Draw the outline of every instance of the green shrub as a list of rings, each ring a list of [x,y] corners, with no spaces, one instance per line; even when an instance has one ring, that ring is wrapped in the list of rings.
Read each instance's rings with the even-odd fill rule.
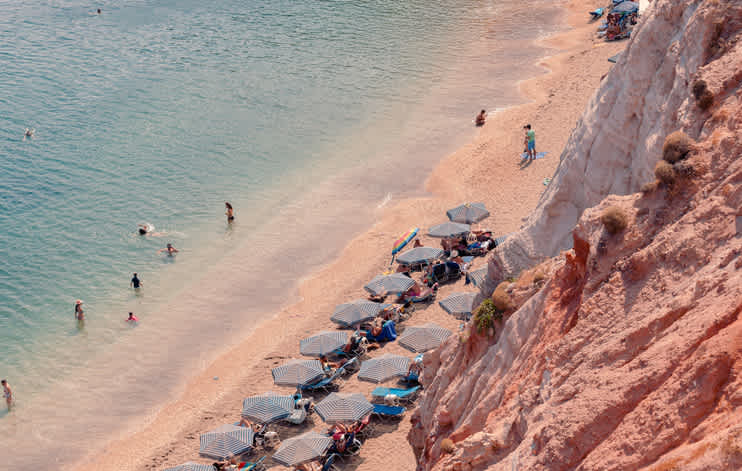
[[[450,454],[454,452],[456,447],[454,443],[450,438],[446,438],[441,441],[441,450],[445,453]]]
[[[692,149],[693,145],[693,141],[682,131],[675,131],[666,137],[663,147],[663,160],[671,164],[676,162],[685,158]]]
[[[661,159],[657,164],[655,168],[655,175],[658,180],[663,183],[669,185],[675,182],[676,177],[674,169],[672,165],[665,161]]]
[[[475,315],[475,323],[479,334],[485,334],[490,328],[494,328],[494,322],[502,318],[502,312],[498,311],[494,303],[491,299],[485,299],[476,310]]]
[[[628,217],[622,209],[616,206],[611,206],[604,211],[600,218],[606,229],[611,234],[616,234],[624,230],[628,224]]]

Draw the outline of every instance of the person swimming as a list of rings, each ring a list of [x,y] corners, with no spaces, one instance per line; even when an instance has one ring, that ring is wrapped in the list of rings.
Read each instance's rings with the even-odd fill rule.
[[[175,247],[173,247],[171,243],[168,243],[166,247],[166,248],[159,249],[157,252],[159,254],[166,251],[169,256],[172,256],[179,252]]]
[[[25,141],[27,137],[28,138],[32,139],[34,135],[35,131],[35,129],[29,128],[25,128],[23,140]]]
[[[82,306],[83,302],[80,299],[76,300],[74,312],[75,312],[75,319],[79,321],[84,320],[84,312]]]
[[[229,202],[225,202],[226,211],[225,214],[227,215],[227,219],[228,223],[229,223],[233,222],[235,218],[234,215],[234,211],[232,206]]]

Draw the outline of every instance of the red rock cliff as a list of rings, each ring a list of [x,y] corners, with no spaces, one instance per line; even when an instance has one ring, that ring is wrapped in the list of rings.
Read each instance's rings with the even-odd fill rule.
[[[551,260],[556,268],[541,289],[498,325],[494,337],[479,335],[472,326],[426,357],[425,394],[414,416],[410,440],[419,454],[420,470],[701,470],[742,469],[742,144],[742,41],[742,1],[655,0],[637,35],[592,102],[570,141],[552,187],[525,229],[510,245],[521,244],[510,262],[503,253],[492,263],[501,275],[509,269],[531,266],[559,248],[539,227],[553,223],[560,214],[565,217],[572,248]],[[628,194],[654,179],[654,164],[662,158],[666,134],[680,128],[694,139],[690,152],[665,182],[646,185],[643,192]],[[610,206],[624,217],[627,226],[611,235],[600,218]],[[625,85],[615,83],[626,77],[639,76],[650,81]],[[586,181],[584,192],[567,196]],[[528,249],[543,243],[548,247],[541,252]],[[612,116],[636,116],[616,121]],[[617,192],[625,196],[605,196]]]

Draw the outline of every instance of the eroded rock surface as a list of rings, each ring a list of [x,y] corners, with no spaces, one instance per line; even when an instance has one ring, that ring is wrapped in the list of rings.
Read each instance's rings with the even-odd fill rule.
[[[543,287],[499,325],[494,336],[478,333],[472,325],[425,357],[425,393],[414,415],[410,441],[418,452],[420,470],[578,470],[582,471],[665,470],[742,470],[742,136],[742,42],[738,41],[742,24],[742,2],[655,0],[638,34],[599,91],[570,140],[554,181],[524,230],[507,242],[490,267],[501,274],[518,271],[557,253]],[[664,136],[677,129],[682,129],[697,142],[675,183],[635,193],[643,183],[654,180],[653,165],[661,158]],[[600,218],[606,208],[617,206],[627,218],[627,228],[615,235],[607,232]],[[702,109],[691,89],[702,78],[713,95],[712,104]],[[441,440],[450,438],[455,445],[451,454],[441,451]]]

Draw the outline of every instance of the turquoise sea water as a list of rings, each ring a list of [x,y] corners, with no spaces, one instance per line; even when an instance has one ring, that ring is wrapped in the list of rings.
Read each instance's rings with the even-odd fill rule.
[[[327,261],[347,239],[368,225],[371,211],[382,199],[416,192],[433,164],[472,135],[471,119],[478,108],[496,109],[516,103],[515,82],[538,71],[531,63],[544,52],[523,42],[549,33],[559,19],[547,1],[524,2],[463,0],[459,2],[397,1],[117,1],[101,4],[73,1],[30,3],[0,0],[0,233],[0,374],[13,385],[17,403],[13,413],[0,412],[0,442],[8,467],[23,462],[68,463],[90,450],[60,440],[86,435],[85,445],[105,440],[118,423],[152,411],[182,381],[187,367],[204,366],[225,340],[246,327],[245,317],[218,317],[224,292],[204,292],[205,314],[187,322],[178,319],[177,298],[198,290],[199,281],[237,247],[248,243],[255,247],[255,283],[248,289],[250,320],[266,315],[309,269]],[[158,319],[133,328],[122,321],[130,309],[142,317],[158,312]],[[136,236],[136,223],[153,222],[162,237]],[[77,325],[73,318],[74,299],[85,300],[86,325]],[[127,287],[133,271],[140,273],[146,287],[139,296]],[[224,200],[234,203],[238,218],[233,227],[225,225]],[[170,241],[182,251],[174,260],[154,253]],[[283,249],[269,264],[261,265],[278,238]],[[205,333],[213,335],[193,353],[192,343]],[[34,139],[22,139],[25,127],[36,129]],[[144,387],[143,378],[157,377],[157,386]]]

